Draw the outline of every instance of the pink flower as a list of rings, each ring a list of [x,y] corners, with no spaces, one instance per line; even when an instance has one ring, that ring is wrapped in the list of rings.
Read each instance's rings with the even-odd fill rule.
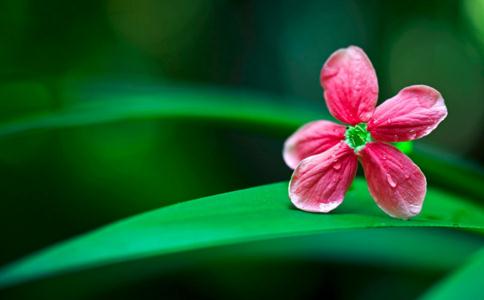
[[[330,112],[336,119],[350,125],[346,126],[323,120],[311,122],[298,129],[285,143],[283,153],[284,159],[288,166],[295,169],[289,185],[289,196],[293,204],[298,208],[305,211],[327,213],[340,205],[348,188],[356,175],[358,158],[362,164],[370,192],[379,207],[387,214],[396,218],[407,219],[420,213],[426,192],[426,178],[420,169],[410,159],[389,143],[418,139],[430,133],[448,115],[444,100],[439,92],[429,86],[421,85],[410,86],[403,89],[396,95],[375,108],[378,95],[378,84],[375,71],[369,59],[362,49],[353,46],[333,52],[321,70],[320,82],[324,90],[324,97]]]

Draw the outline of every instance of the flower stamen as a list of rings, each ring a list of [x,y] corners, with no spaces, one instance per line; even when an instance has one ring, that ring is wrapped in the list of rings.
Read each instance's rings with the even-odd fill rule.
[[[354,151],[356,153],[363,149],[367,143],[371,142],[372,138],[370,133],[367,129],[367,123],[360,123],[354,126],[348,126],[345,133],[345,141],[349,147],[351,147]]]

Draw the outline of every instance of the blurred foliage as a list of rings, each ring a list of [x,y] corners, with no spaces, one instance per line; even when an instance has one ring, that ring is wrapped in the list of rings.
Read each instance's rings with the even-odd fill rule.
[[[429,300],[448,299],[469,298],[467,299],[480,298],[484,297],[484,292],[482,289],[482,271],[484,267],[484,249],[482,249],[476,253],[466,262],[464,266],[452,274],[447,278],[429,291],[423,298]]]
[[[338,48],[353,44],[363,47],[373,62],[379,78],[381,102],[409,84],[429,84],[443,93],[450,115],[433,134],[415,144],[412,156],[425,172],[431,173],[428,183],[450,193],[463,194],[482,202],[482,183],[484,99],[484,0],[444,1],[394,1],[372,0],[319,1],[157,0],[60,1],[6,0],[0,2],[0,123],[23,121],[28,116],[60,112],[85,104],[89,105],[108,100],[123,106],[122,96],[145,94],[173,88],[190,92],[208,86],[213,90],[249,91],[247,97],[234,96],[239,100],[255,106],[283,105],[304,109],[316,117],[327,118],[318,80],[321,66],[328,55]],[[38,249],[124,217],[169,204],[212,194],[288,179],[290,173],[281,160],[281,146],[290,126],[275,132],[258,123],[248,127],[197,119],[126,118],[112,122],[21,133],[0,138],[0,222],[2,236],[0,265]],[[286,292],[286,298],[326,294],[339,298],[361,298],[388,299],[389,292],[398,291],[396,299],[414,297],[444,276],[444,272],[426,272],[376,267],[371,263],[356,267],[351,264],[353,253],[347,259],[315,261],[311,258],[272,262],[263,260],[240,263],[238,255],[214,265],[194,264],[169,275],[154,276],[96,295],[102,297],[145,294],[158,297],[160,290],[166,291],[168,298],[195,297],[224,298],[236,294],[243,298],[255,293],[269,297],[277,293],[278,287],[299,285],[305,288]],[[180,103],[186,100],[205,103],[207,98],[185,95],[162,101]],[[45,295],[54,296],[59,284],[43,288]],[[293,274],[308,273],[309,282]],[[253,90],[270,96],[254,96]],[[195,291],[191,294],[185,290],[188,285]],[[348,279],[356,288],[347,288]],[[84,278],[74,282],[82,286]],[[204,110],[203,104],[193,110]]]

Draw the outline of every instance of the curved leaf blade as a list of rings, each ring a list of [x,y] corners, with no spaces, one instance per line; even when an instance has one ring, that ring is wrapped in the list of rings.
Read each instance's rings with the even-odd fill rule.
[[[82,96],[81,101],[57,111],[27,116],[6,122],[0,123],[0,137],[35,130],[41,130],[82,126],[119,121],[162,118],[167,119],[199,119],[219,121],[240,122],[245,124],[260,125],[287,130],[291,130],[310,120],[327,118],[322,109],[317,111],[298,109],[292,106],[275,103],[270,97],[253,94],[204,90],[195,91],[169,91],[152,93],[126,94],[104,94],[93,96]]]
[[[41,294],[48,298],[63,299],[89,299],[96,298],[111,290],[152,278],[158,278],[186,270],[193,267],[212,270],[218,266],[236,261],[245,265],[257,265],[262,261],[270,261],[277,264],[296,260],[305,262],[324,263],[338,263],[394,269],[413,270],[418,269],[422,272],[446,272],[461,266],[469,257],[477,252],[483,244],[479,235],[441,228],[374,228],[368,229],[334,231],[317,234],[263,240],[194,250],[140,259],[101,267],[86,269],[79,272],[73,272],[17,286],[4,291],[0,290],[0,295],[10,298],[32,299]]]
[[[484,248],[472,256],[471,260],[462,267],[431,289],[422,299],[427,300],[440,300],[463,299],[484,299],[484,294]]]
[[[4,287],[57,274],[168,254],[209,247],[282,237],[299,236],[348,229],[392,227],[441,227],[466,229],[484,231],[484,210],[460,198],[447,194],[435,189],[429,189],[423,213],[418,217],[409,221],[392,219],[380,212],[369,195],[364,180],[358,179],[346,197],[345,203],[333,213],[328,215],[312,214],[296,210],[290,204],[287,198],[287,183],[285,182],[203,198],[170,206],[129,218],[42,251],[3,269],[0,273],[0,286]]]

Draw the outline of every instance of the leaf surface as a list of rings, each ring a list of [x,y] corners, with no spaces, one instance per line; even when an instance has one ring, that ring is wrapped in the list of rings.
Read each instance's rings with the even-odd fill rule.
[[[463,299],[484,299],[484,247],[473,256],[472,256],[470,260],[463,266],[432,288],[431,288],[429,292],[424,295],[423,300],[440,300]]]
[[[199,199],[173,205],[126,219],[51,247],[4,268],[0,272],[0,286],[8,286],[53,275],[130,261],[162,256],[167,254],[218,246],[284,237],[295,237],[349,229],[400,227],[438,227],[468,229],[482,232],[484,228],[484,211],[479,207],[463,199],[429,187],[425,204],[421,215],[408,221],[393,219],[379,211],[367,191],[366,183],[358,178],[345,198],[345,202],[331,214],[313,214],[293,209],[287,197],[287,183],[283,182]]]

